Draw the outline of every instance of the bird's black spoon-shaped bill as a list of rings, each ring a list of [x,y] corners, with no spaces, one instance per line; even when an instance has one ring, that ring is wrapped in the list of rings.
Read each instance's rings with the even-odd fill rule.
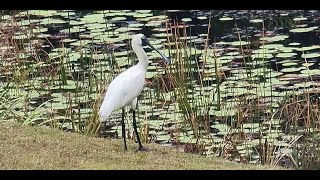
[[[161,52],[157,49],[147,40],[146,39],[146,44],[154,50],[155,50],[161,55],[164,60],[166,64],[170,64],[171,60],[171,58],[169,57],[167,57]]]

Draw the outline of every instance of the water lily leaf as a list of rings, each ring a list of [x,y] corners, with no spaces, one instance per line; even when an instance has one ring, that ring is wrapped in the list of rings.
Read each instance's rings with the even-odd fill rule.
[[[208,18],[205,16],[198,16],[197,19],[202,20],[206,20]]]
[[[320,57],[320,53],[310,53],[306,54],[302,54],[301,57],[302,58],[307,58],[305,59],[311,58],[315,58]]]
[[[182,18],[181,21],[186,22],[191,22],[193,20],[190,18]]]
[[[279,44],[268,44],[258,47],[261,49],[265,48],[266,49],[277,49],[284,46],[285,45]]]
[[[313,46],[302,47],[297,49],[297,51],[308,51],[318,49],[320,49],[320,45],[311,45]]]
[[[263,22],[263,19],[253,19],[248,21],[252,22],[250,23],[259,23]]]
[[[298,54],[296,53],[278,53],[276,56],[276,57],[281,58],[289,58],[294,56]]]
[[[304,21],[308,19],[305,17],[299,17],[297,18],[293,18],[293,21]]]
[[[287,45],[292,46],[299,46],[301,44],[298,42],[292,42],[294,43],[290,43]]]
[[[293,72],[297,72],[303,69],[300,69],[303,67],[295,68],[297,67],[292,67],[290,68],[285,68],[281,70],[281,72],[286,73]]]
[[[288,38],[290,36],[286,35],[276,35],[278,36],[270,37],[263,37],[259,39],[262,41],[266,41],[271,42],[282,41]]]
[[[250,42],[244,41],[236,41],[228,43],[232,46],[242,46],[250,44]]]
[[[221,21],[230,21],[234,19],[235,18],[229,17],[222,17],[218,19]]]
[[[297,33],[311,32],[312,31],[318,28],[317,26],[315,27],[311,27],[303,28],[299,28],[291,29],[290,32]]]

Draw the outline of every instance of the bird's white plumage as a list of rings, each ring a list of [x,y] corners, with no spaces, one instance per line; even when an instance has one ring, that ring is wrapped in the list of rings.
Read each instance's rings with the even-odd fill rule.
[[[130,104],[140,94],[143,88],[145,79],[145,71],[141,70],[140,66],[135,66],[130,68],[126,71],[121,74],[114,79],[109,86],[103,102],[100,109],[100,120],[102,121],[106,121],[106,119],[110,116],[112,112]],[[133,109],[136,107],[132,107]]]
[[[136,108],[137,100],[138,95],[140,94],[143,88],[145,81],[145,77],[148,65],[148,58],[143,48],[141,38],[145,35],[141,34],[137,34],[132,40],[132,47],[137,56],[138,56],[139,62],[138,64],[128,69],[116,77],[110,84],[106,93],[102,104],[99,111],[100,121],[103,122],[107,120],[113,111],[118,110],[124,107],[124,106],[131,105],[134,110]]]

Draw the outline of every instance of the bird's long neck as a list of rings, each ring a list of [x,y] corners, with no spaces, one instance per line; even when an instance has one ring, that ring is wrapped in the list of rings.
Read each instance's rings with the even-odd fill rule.
[[[132,47],[137,56],[139,60],[139,61],[138,65],[143,67],[144,70],[147,70],[148,64],[148,59],[147,55],[142,46],[137,46],[133,45]]]

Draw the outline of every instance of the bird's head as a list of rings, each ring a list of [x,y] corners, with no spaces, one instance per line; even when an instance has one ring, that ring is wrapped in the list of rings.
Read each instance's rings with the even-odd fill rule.
[[[142,47],[144,46],[148,46],[152,49],[157,51],[162,57],[166,63],[167,64],[169,64],[171,61],[172,60],[168,57],[167,57],[157,49],[151,44],[146,36],[142,34],[138,34],[134,36],[132,40],[132,46],[137,45]]]
[[[136,44],[141,46],[145,46],[148,44],[146,44],[148,40],[144,34],[138,34],[134,36],[132,40],[132,44]]]

